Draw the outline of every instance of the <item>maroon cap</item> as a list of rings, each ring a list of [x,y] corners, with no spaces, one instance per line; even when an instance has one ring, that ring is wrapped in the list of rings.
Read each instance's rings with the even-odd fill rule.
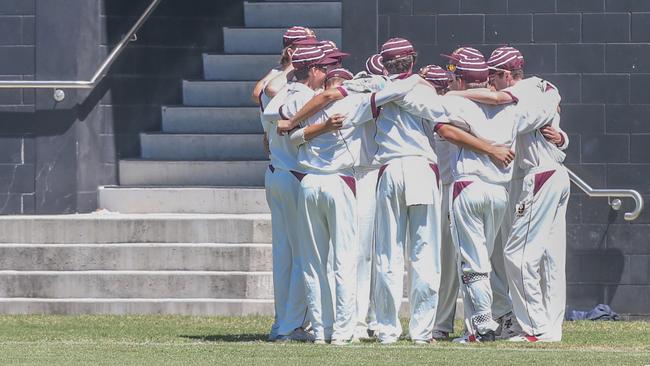
[[[311,29],[305,27],[299,26],[295,26],[286,30],[283,36],[283,46],[287,47],[295,45],[303,45],[308,46],[317,45],[318,41],[314,33]]]
[[[456,50],[450,55],[442,55],[450,60],[450,64],[448,65],[447,69],[462,79],[466,82],[480,83],[488,81],[488,66],[482,53],[474,48],[468,47],[463,47]]]
[[[366,62],[366,70],[369,74],[378,75],[384,75],[384,71],[383,60],[382,56],[380,54],[376,54],[369,57]]]
[[[341,51],[337,46],[335,42],[329,40],[325,40],[320,42],[319,41],[319,46],[323,51],[324,52],[326,57],[330,58],[334,58],[341,59],[349,56],[349,54]]]
[[[349,70],[342,68],[339,68],[328,71],[326,78],[328,79],[336,77],[341,78],[345,80],[352,80],[354,76],[353,75]]]
[[[320,47],[314,46],[299,46],[295,51],[292,56],[292,64],[294,68],[298,70],[306,68],[317,65],[332,65],[338,63],[338,60],[330,58],[325,57],[324,53]]]
[[[381,50],[381,54],[383,61],[387,61],[416,54],[415,50],[412,44],[408,40],[401,38],[392,38],[383,44]]]
[[[520,51],[515,48],[507,46],[497,48],[493,51],[487,63],[489,68],[493,70],[504,70],[511,71],[521,69],[523,69],[524,65],[524,58]]]
[[[421,70],[420,74],[423,78],[429,82],[437,89],[446,89],[449,85],[452,80],[451,73],[436,65],[428,65]]]

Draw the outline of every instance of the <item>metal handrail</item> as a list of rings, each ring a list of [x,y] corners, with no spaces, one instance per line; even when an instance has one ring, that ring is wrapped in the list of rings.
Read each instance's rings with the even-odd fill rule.
[[[8,81],[0,80],[0,89],[93,89],[101,80],[107,71],[128,44],[133,41],[137,40],[136,32],[141,28],[162,0],[153,0],[141,16],[107,57],[89,81],[41,81],[19,80],[10,80]],[[55,92],[55,100],[56,98],[56,91]]]
[[[620,210],[622,203],[619,197],[628,197],[634,199],[636,206],[634,210],[630,212],[626,212],[623,218],[627,221],[632,221],[638,218],[644,207],[644,202],[643,198],[639,192],[635,190],[619,189],[595,189],[590,186],[572,171],[567,169],[571,181],[589,196],[592,197],[607,197],[610,207],[616,211]]]

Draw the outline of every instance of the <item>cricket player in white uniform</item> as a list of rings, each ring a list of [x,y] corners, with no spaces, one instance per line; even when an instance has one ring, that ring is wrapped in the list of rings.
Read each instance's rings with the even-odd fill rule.
[[[517,156],[515,162],[509,206],[509,210],[512,227],[505,246],[506,266],[515,315],[522,328],[522,336],[512,338],[513,341],[560,341],[566,301],[565,263],[566,259],[566,212],[570,191],[570,183],[566,169],[561,165],[566,155],[561,151],[568,147],[568,137],[559,127],[560,119],[558,114],[549,125],[520,134],[517,138]],[[538,78],[523,79],[524,58],[519,51],[511,47],[501,47],[493,52],[489,62],[494,74],[492,80],[497,90],[503,90],[503,93],[491,93],[485,96],[476,95],[473,99],[494,104],[518,101],[521,108],[525,108],[547,92],[558,92],[554,86]]]
[[[492,292],[489,278],[491,270],[490,257],[496,235],[507,206],[507,193],[506,186],[509,180],[509,169],[495,165],[488,157],[462,148],[455,148],[452,170],[455,179],[450,195],[452,234],[458,251],[465,301],[466,325],[478,341],[493,341],[498,327],[492,316]],[[442,97],[441,101],[421,90],[414,90],[402,100],[402,106],[411,112],[436,123],[437,130],[445,118],[490,141],[508,145],[512,145],[520,126],[540,127],[554,116],[559,98],[540,98],[537,107],[526,111],[516,110],[517,114],[513,116],[514,111],[508,107],[493,108],[479,105],[456,97]],[[484,59],[475,55],[473,48],[466,52],[461,49],[451,57],[456,69],[456,83],[475,83],[481,85],[487,83],[488,69]],[[514,124],[515,119],[522,123]]]
[[[301,182],[301,201],[304,206],[301,216],[302,222],[310,234],[311,242],[302,252],[305,263],[305,274],[308,291],[307,298],[316,319],[313,324],[317,341],[325,341],[331,331],[332,344],[343,345],[353,341],[355,334],[357,303],[356,291],[357,283],[356,271],[358,259],[357,216],[355,168],[360,158],[362,130],[353,125],[354,117],[350,116],[340,130],[326,133],[304,142],[300,147],[299,159],[307,174]],[[306,120],[306,125],[322,120],[327,120],[353,112],[363,99],[352,96],[333,103],[321,112]],[[331,301],[330,288],[326,278],[328,253],[330,248],[330,239],[332,244],[336,294],[334,307]],[[353,78],[350,72],[339,69],[328,72],[328,89],[340,88],[343,80]],[[320,335],[323,327],[324,338]],[[338,89],[345,94],[345,89]]]
[[[268,131],[271,156],[271,163],[265,177],[267,196],[272,215],[274,253],[274,276],[276,316],[278,325],[277,330],[278,338],[294,340],[314,340],[311,336],[300,329],[306,320],[307,308],[305,301],[305,287],[298,246],[305,236],[300,228],[296,228],[297,219],[296,214],[300,178],[303,174],[297,160],[297,147],[291,142],[289,137],[278,134],[272,126]],[[264,112],[263,120],[273,122],[280,118],[283,106],[289,102],[296,103],[295,95],[303,85],[293,81],[285,87],[283,92],[279,93],[271,100]],[[293,54],[292,65],[302,67],[315,49],[322,57],[322,51],[314,46],[299,46]],[[325,73],[320,67],[322,62],[332,62],[321,58],[314,65],[309,64],[308,72],[311,82],[318,87],[322,86]],[[320,74],[322,74],[320,85],[316,85]]]
[[[299,241],[299,248],[302,265],[303,277],[306,288],[305,298],[309,309],[309,316],[314,334],[315,341],[320,342],[331,336],[332,315],[331,304],[331,294],[327,291],[323,291],[321,284],[326,290],[330,288],[327,282],[327,253],[322,263],[326,266],[321,268],[314,263],[314,252],[316,246],[323,245],[323,236],[315,237],[312,228],[308,223],[310,219],[315,219],[316,212],[306,211],[304,191],[299,184],[294,194],[298,192],[297,209],[300,213],[292,221],[290,230],[304,232]],[[316,91],[322,88],[327,72],[327,65],[335,64],[337,60],[325,58],[322,50],[318,47],[299,47],[293,55],[292,61],[296,81],[288,85],[286,102],[280,107],[280,115],[284,118],[290,117],[303,107],[314,96]],[[311,139],[310,128],[305,128],[294,132],[289,138],[294,141],[302,139]],[[293,173],[297,181],[303,181],[307,175],[305,173],[305,166],[301,165],[298,172]],[[311,128],[325,125],[322,123],[310,123]],[[324,245],[329,247],[329,237]],[[348,245],[354,241],[345,241]],[[292,143],[295,149],[298,144]],[[300,162],[305,158],[299,158]],[[334,270],[338,270],[335,265]],[[323,274],[323,279],[319,276]]]
[[[441,267],[439,298],[433,334],[433,339],[446,339],[454,330],[454,321],[459,290],[458,268],[456,250],[451,236],[449,216],[449,195],[445,192],[449,192],[450,186],[453,181],[450,163],[451,159],[449,142],[437,134],[432,134],[432,144],[438,159],[438,164],[440,172],[442,209],[441,214],[441,253],[440,257]],[[440,96],[447,93],[452,78],[449,72],[436,65],[429,65],[420,70],[420,75],[432,84]]]
[[[264,139],[265,146],[269,146],[269,133],[273,133],[273,149],[276,153],[277,158],[269,151],[271,163],[265,175],[265,187],[268,204],[271,210],[272,218],[273,265],[275,320],[268,338],[271,342],[277,340],[278,336],[287,337],[304,322],[306,313],[306,304],[304,300],[304,285],[302,281],[302,272],[295,250],[297,244],[294,230],[288,230],[287,216],[291,220],[294,205],[285,201],[295,201],[296,194],[285,194],[298,185],[286,173],[295,167],[295,153],[290,145],[286,144],[286,138],[278,136],[272,129],[272,122],[263,116],[264,110],[271,101],[272,96],[265,92],[266,87],[274,78],[293,69],[291,65],[291,56],[299,44],[317,44],[316,40],[305,27],[292,27],[286,31],[283,37],[283,51],[279,67],[271,69],[263,79],[258,82],[252,93],[252,98],[260,105],[262,126],[265,134]],[[286,76],[277,80],[286,84]],[[297,338],[301,332],[297,331],[292,337]],[[279,329],[284,324],[283,333],[279,333]],[[277,101],[282,100],[286,96],[279,96]],[[276,173],[276,169],[282,169]]]
[[[440,195],[437,173],[437,159],[419,118],[415,118],[393,104],[385,104],[381,110],[374,108],[373,115],[376,119],[378,151],[377,158],[381,165],[377,187],[376,242],[375,255],[376,265],[375,302],[379,341],[384,344],[394,343],[399,339],[402,329],[398,316],[403,297],[405,254],[408,258],[410,315],[409,332],[411,340],[417,344],[431,342],[437,304],[440,275]],[[394,38],[383,44],[381,54],[385,70],[392,81],[410,75],[415,61],[415,51],[409,40]]]

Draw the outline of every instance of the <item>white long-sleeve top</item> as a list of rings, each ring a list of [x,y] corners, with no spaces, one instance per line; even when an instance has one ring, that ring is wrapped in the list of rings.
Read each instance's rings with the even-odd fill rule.
[[[490,106],[476,103],[464,98],[453,96],[439,96],[432,89],[418,86],[406,95],[403,100],[396,103],[410,113],[430,121],[435,126],[441,123],[450,123],[492,143],[513,146],[517,135],[540,127],[552,120],[556,113],[559,95],[550,92],[540,96],[536,105],[524,105]],[[486,181],[497,184],[503,184],[509,181],[512,173],[511,167],[502,168],[494,164],[488,156],[452,145],[450,149],[452,175],[455,180],[470,176],[477,176]]]
[[[342,127],[338,130],[322,134],[300,145],[298,155],[298,160],[306,173],[317,174],[332,174],[337,173],[352,176],[354,167],[358,166],[363,147],[362,142],[365,126],[359,126],[353,123],[363,114],[362,109],[366,98],[365,94],[352,93],[347,95],[347,91],[342,91],[348,96],[331,104],[320,113],[310,118],[301,125],[305,127],[318,123],[324,123],[327,119],[336,114],[348,115]]]
[[[297,82],[290,82],[269,102],[263,114],[263,120],[268,121],[269,125],[268,130],[269,149],[271,152],[271,164],[276,168],[285,170],[302,171],[302,168],[298,162],[298,147],[291,141],[291,137],[287,135],[279,135],[273,123],[282,118],[288,118],[299,110],[315,95],[314,91],[305,85]]]
[[[358,113],[358,119],[352,123],[365,123],[374,119],[377,127],[375,139],[378,146],[375,158],[379,164],[385,164],[394,158],[413,157],[421,157],[432,163],[437,163],[437,158],[430,143],[426,132],[425,121],[420,117],[407,112],[397,104],[391,102],[416,86],[421,79],[417,74],[401,81],[397,76],[393,76],[383,91],[366,96],[363,113]]]
[[[567,135],[560,127],[560,115],[556,114],[550,124],[557,131],[562,134],[564,140],[561,146],[557,146],[553,143],[547,140],[538,129],[522,131],[517,137],[513,177],[520,178],[528,174],[533,171],[554,169],[565,160],[566,154],[561,150],[565,150],[569,144],[569,139]],[[534,104],[546,90],[548,88],[555,88],[555,86],[536,77],[532,77],[520,81],[512,87],[505,89],[518,100],[518,107],[523,108],[530,108],[530,104]]]

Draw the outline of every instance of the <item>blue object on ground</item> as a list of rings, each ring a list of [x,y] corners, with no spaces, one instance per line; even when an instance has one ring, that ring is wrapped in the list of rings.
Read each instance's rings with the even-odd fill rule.
[[[612,310],[610,306],[603,304],[598,304],[595,308],[589,311],[584,311],[572,310],[567,312],[566,316],[566,320],[570,321],[585,320],[596,320],[615,321],[620,320],[620,316]]]

